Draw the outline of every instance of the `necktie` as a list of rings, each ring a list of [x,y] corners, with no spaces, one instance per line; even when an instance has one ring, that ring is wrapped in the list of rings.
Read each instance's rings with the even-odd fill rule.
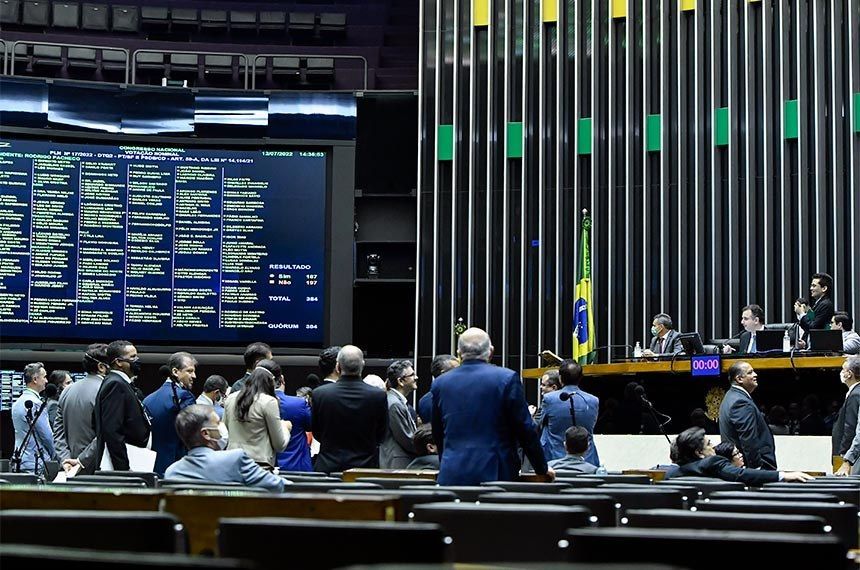
[[[752,333],[752,338],[749,350],[750,353],[755,353],[757,352],[756,347],[756,337],[755,333]]]

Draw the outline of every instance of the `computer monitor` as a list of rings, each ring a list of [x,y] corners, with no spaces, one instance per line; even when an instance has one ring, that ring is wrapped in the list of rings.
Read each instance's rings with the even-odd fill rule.
[[[820,352],[830,352],[843,353],[842,331],[838,330],[809,330],[809,341],[810,339],[809,347],[811,351]]]
[[[677,336],[683,347],[685,355],[693,355],[704,354],[705,350],[700,335],[696,331],[691,333],[682,333]]]
[[[785,332],[785,330],[760,330],[756,332],[756,352],[760,353],[778,351],[782,351]]]

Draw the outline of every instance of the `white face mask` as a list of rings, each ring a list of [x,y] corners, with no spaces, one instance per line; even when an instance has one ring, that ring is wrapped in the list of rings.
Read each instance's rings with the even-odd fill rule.
[[[227,448],[229,435],[226,427],[223,423],[219,423],[219,430],[220,436],[218,442],[219,449],[223,450]]]

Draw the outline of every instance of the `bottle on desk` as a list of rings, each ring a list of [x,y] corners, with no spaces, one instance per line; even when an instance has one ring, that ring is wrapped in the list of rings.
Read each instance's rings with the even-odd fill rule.
[[[790,352],[791,350],[791,342],[788,330],[786,330],[783,339],[783,346],[782,348],[783,352]]]
[[[642,356],[643,350],[639,341],[637,341],[634,346],[633,353],[634,358],[641,358]]]
[[[599,475],[603,475],[607,474],[607,470],[604,464],[600,464],[595,472],[595,474]]]

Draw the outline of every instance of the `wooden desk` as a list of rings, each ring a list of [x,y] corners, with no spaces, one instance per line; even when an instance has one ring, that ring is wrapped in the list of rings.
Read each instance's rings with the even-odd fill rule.
[[[43,509],[86,510],[139,511],[159,511],[162,500],[169,491],[153,489],[134,489],[124,488],[113,491],[108,489],[72,488],[65,486],[52,487],[47,485],[41,487],[5,485],[0,488],[0,509],[27,509],[38,510]]]
[[[359,478],[373,477],[378,478],[411,479],[429,479],[435,481],[438,475],[438,470],[393,470],[362,468],[352,468],[343,472],[342,479],[345,482],[354,482]],[[289,492],[288,486],[284,492]]]
[[[669,360],[656,360],[644,358],[639,360],[619,363],[587,365],[583,367],[584,376],[608,376],[662,373],[666,374],[679,373],[690,373],[690,359],[685,357],[677,359],[673,362]],[[722,372],[727,372],[732,365],[741,360],[749,362],[757,370],[830,369],[840,369],[846,357],[838,356],[799,356],[792,359],[786,357],[770,358],[722,358]],[[523,378],[539,378],[548,371],[558,367],[525,369],[522,374]]]
[[[397,511],[401,502],[395,497],[336,494],[296,494],[227,496],[221,493],[182,491],[166,496],[164,503],[164,511],[175,515],[181,520],[187,532],[190,554],[217,553],[217,531],[220,518],[253,517],[264,517],[268,516],[344,520],[363,520],[392,521],[397,520]],[[269,545],[272,549],[278,545]]]

